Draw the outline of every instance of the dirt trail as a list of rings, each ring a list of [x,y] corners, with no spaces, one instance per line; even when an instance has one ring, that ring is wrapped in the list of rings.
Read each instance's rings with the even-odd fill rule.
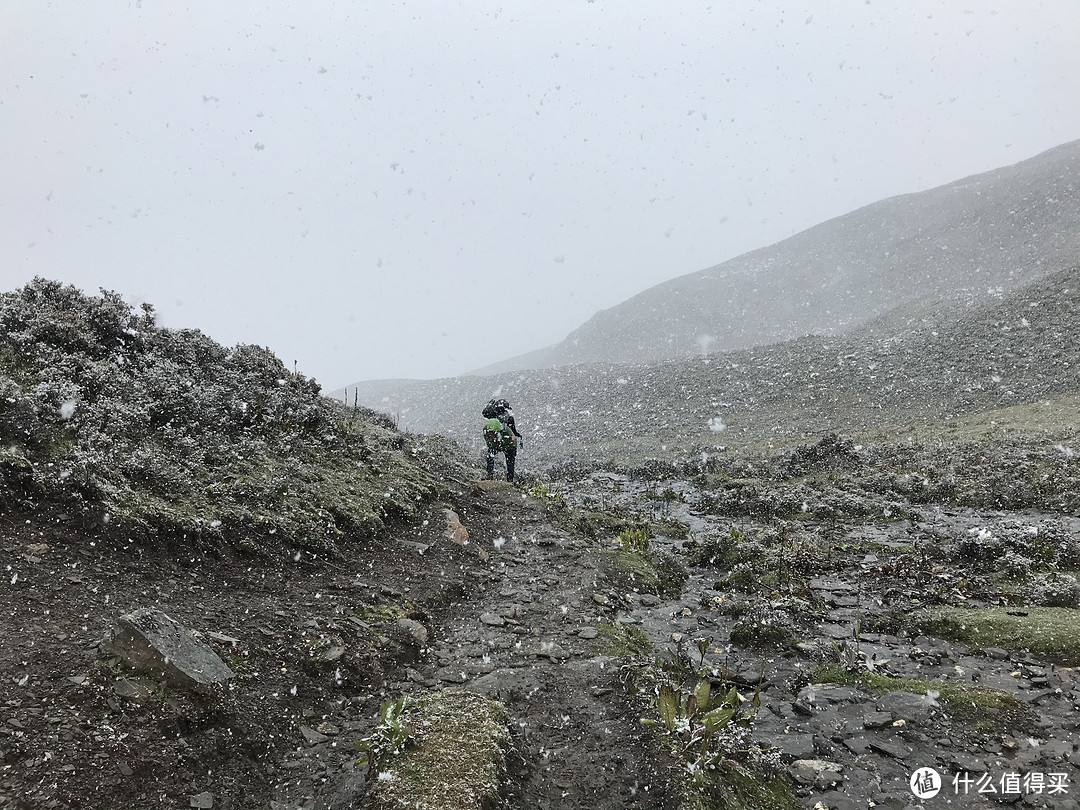
[[[677,768],[638,720],[653,709],[629,689],[649,658],[606,657],[620,626],[640,630],[661,656],[674,648],[672,637],[710,642],[705,662],[719,681],[762,696],[754,734],[774,745],[802,803],[846,810],[875,805],[901,810],[912,802],[907,777],[919,766],[1000,776],[1012,769],[1067,774],[1068,795],[1023,795],[1023,806],[1076,807],[1080,686],[1076,673],[1021,653],[979,649],[937,639],[862,633],[862,651],[890,661],[896,675],[977,683],[1007,690],[1029,707],[1012,731],[951,718],[923,694],[809,684],[809,672],[849,639],[856,622],[882,612],[899,584],[891,549],[931,532],[960,531],[995,517],[930,511],[907,523],[804,526],[806,534],[828,534],[833,552],[799,597],[806,613],[798,645],[749,647],[731,641],[752,602],[774,611],[791,605],[719,584],[727,571],[691,564],[681,540],[655,536],[653,546],[689,567],[687,586],[677,597],[610,587],[608,538],[587,541],[560,525],[558,511],[505,483],[460,481],[447,498],[374,542],[345,547],[332,558],[284,548],[258,559],[225,550],[148,549],[120,537],[90,536],[62,513],[0,525],[0,546],[10,563],[0,600],[6,642],[0,649],[0,808],[204,807],[333,810],[362,806],[368,774],[356,767],[354,744],[372,730],[380,703],[411,691],[466,688],[501,700],[509,711],[513,742],[506,808],[675,808]],[[152,604],[201,633],[238,674],[227,694],[204,698],[176,693],[123,672],[101,657],[96,644],[120,614]],[[688,481],[642,482],[604,474],[558,488],[580,508],[597,501],[631,514],[676,517],[692,526],[691,539],[729,530],[730,520],[704,514]],[[673,503],[651,497],[666,486],[681,494]],[[955,806],[990,806],[985,796],[972,796]]]

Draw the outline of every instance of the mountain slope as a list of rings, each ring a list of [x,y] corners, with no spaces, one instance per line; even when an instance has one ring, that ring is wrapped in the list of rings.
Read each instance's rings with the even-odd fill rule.
[[[1080,391],[1080,338],[1074,327],[1080,311],[1080,268],[1073,267],[1009,292],[996,292],[977,306],[943,314],[934,322],[880,336],[881,324],[871,323],[851,336],[811,337],[693,359],[650,364],[596,364],[478,377],[359,386],[359,401],[396,415],[409,429],[442,433],[481,453],[479,407],[495,394],[510,398],[527,441],[523,470],[575,459],[591,460],[712,451],[716,444],[735,445],[765,440],[783,440],[828,432],[937,421]]]
[[[779,243],[661,284],[593,317],[558,344],[481,369],[478,374],[599,362],[652,362],[767,344],[811,334],[839,335],[902,306],[908,318],[927,319],[944,306],[975,303],[997,288],[1010,289],[1072,264],[1080,254],[1080,140],[1056,148],[1012,166],[971,177],[932,190],[887,199],[816,226]]]

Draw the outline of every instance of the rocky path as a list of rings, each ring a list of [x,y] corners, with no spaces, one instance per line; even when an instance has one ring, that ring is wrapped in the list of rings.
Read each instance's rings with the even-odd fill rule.
[[[709,639],[710,650],[704,664],[744,690],[754,691],[760,683],[761,708],[756,717],[755,735],[780,751],[804,804],[847,810],[884,806],[898,810],[919,802],[910,785],[913,773],[932,767],[942,776],[940,798],[960,807],[990,807],[1003,803],[1059,808],[1080,807],[1080,675],[1074,668],[1060,667],[1023,651],[972,647],[935,638],[859,631],[886,613],[882,598],[892,583],[886,575],[890,547],[909,548],[914,538],[951,523],[961,532],[1011,516],[924,507],[909,521],[884,525],[848,525],[842,533],[841,552],[821,574],[809,577],[799,599],[818,608],[793,647],[746,647],[730,641],[739,616],[723,607],[743,598],[752,605],[754,598],[720,586],[715,567],[694,567],[679,601],[637,602],[618,621],[640,624],[658,649],[671,648],[675,640]],[[809,674],[822,663],[839,663],[840,653],[893,678],[988,687],[1015,697],[1020,709],[1002,725],[952,715],[934,689],[871,690],[862,685],[809,684]],[[616,506],[661,511],[692,526],[691,537],[729,533],[733,521],[703,514],[693,508],[694,490],[686,481],[665,481],[644,486],[624,477],[605,474],[567,489],[567,499],[581,503],[581,492]],[[675,506],[649,499],[649,494],[672,488],[687,495]],[[685,561],[681,543],[659,539],[658,544]],[[756,602],[778,607],[788,601],[774,593]],[[950,576],[939,567],[937,576]]]
[[[667,596],[642,588],[613,588],[607,564],[611,538],[581,539],[547,505],[502,482],[461,483],[449,500],[379,542],[334,559],[309,561],[298,553],[261,573],[248,562],[184,561],[168,570],[130,547],[70,552],[67,525],[35,535],[32,549],[14,532],[5,542],[13,564],[3,607],[13,642],[2,652],[9,677],[0,705],[0,807],[101,807],[151,794],[176,806],[332,810],[362,806],[369,775],[356,765],[355,742],[371,731],[378,705],[403,693],[465,688],[503,701],[513,728],[506,808],[673,808],[679,806],[679,767],[638,721],[653,712],[654,684],[639,681],[656,656],[671,659],[707,643],[700,667],[719,685],[761,697],[753,734],[772,746],[806,808],[907,808],[921,803],[910,787],[911,774],[933,767],[941,777],[940,795],[921,801],[924,807],[1076,807],[1080,791],[1080,683],[1077,672],[1021,650],[971,645],[873,627],[919,595],[897,569],[914,537],[937,536],[1003,520],[1007,516],[921,508],[901,523],[802,524],[805,537],[827,538],[828,557],[793,590],[739,585],[725,566],[698,564],[687,545],[731,532],[732,520],[710,514],[689,481],[640,482],[606,473],[558,487],[571,505],[688,524],[689,538],[652,537],[651,550],[679,561],[690,573],[680,594]],[[117,615],[149,603],[200,631],[239,672],[227,702],[212,706],[160,693],[111,669],[94,644]],[[941,686],[929,689],[916,682],[993,688],[1016,699],[1007,712],[960,712]],[[740,634],[750,621],[794,623],[778,643],[747,643]],[[630,630],[645,634],[652,652],[617,649]],[[841,677],[822,682],[823,666]],[[667,488],[679,497],[657,498]]]

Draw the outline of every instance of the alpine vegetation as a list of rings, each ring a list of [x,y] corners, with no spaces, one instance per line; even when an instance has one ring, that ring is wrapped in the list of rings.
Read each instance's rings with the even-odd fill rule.
[[[438,493],[437,480],[419,459],[428,451],[396,430],[387,418],[324,398],[316,381],[288,370],[270,350],[252,344],[225,348],[197,330],[160,328],[150,304],[135,310],[112,291],[89,297],[73,287],[38,278],[22,289],[0,295],[0,491],[5,501],[29,511],[48,500],[92,523],[147,538],[168,536],[213,544],[226,541],[252,550],[266,537],[308,548],[326,548],[345,532],[370,534],[391,517],[407,515]]]

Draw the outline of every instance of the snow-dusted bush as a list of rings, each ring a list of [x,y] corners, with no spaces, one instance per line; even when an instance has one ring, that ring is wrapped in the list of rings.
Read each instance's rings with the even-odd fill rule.
[[[259,534],[259,526],[272,526],[280,538],[315,546],[328,544],[342,529],[375,529],[387,515],[412,512],[436,487],[418,458],[401,453],[405,438],[322,396],[317,383],[287,369],[269,349],[257,346],[223,347],[197,330],[159,329],[149,304],[135,311],[114,292],[88,297],[73,287],[37,278],[26,287],[0,296],[0,438],[29,463],[33,479],[48,498],[105,506],[114,517],[145,529],[201,534],[211,525],[240,534]],[[1,482],[26,484],[26,468],[0,467]]]
[[[1080,606],[1080,584],[1074,576],[1061,573],[1052,573],[1037,576],[1031,586],[1029,597],[1031,603],[1038,606],[1075,608]]]

